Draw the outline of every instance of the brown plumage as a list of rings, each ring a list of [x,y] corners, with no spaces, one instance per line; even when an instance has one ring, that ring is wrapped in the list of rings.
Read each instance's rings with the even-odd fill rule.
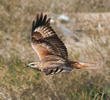
[[[34,63],[30,63],[32,64],[28,65],[39,70],[40,71],[44,72],[46,75],[51,74],[53,74],[63,72],[69,72],[73,70],[75,68],[86,68],[88,67],[84,65],[79,63],[79,62],[70,61],[68,58],[68,55],[67,50],[64,44],[59,38],[55,32],[50,25],[50,18],[47,18],[47,15],[39,14],[41,15],[37,14],[36,20],[33,21],[31,35],[31,44],[33,48],[37,53],[39,55],[40,61],[41,61],[39,66],[35,66],[37,65]]]

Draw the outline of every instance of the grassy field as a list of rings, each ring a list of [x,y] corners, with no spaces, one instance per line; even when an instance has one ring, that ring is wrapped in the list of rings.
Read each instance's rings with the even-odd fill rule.
[[[92,0],[90,3],[89,0],[84,1],[76,0],[54,0],[56,1],[49,0],[45,1],[41,0],[9,0],[11,1],[5,0],[1,0],[0,3],[0,100],[110,100],[110,13],[108,12],[110,8],[109,5],[109,1],[105,2],[107,0]],[[31,47],[29,38],[30,34],[32,20],[35,18],[36,14],[42,12],[46,14],[50,17],[55,21],[52,26],[56,31],[65,44],[68,50],[69,58],[73,60],[77,60],[83,62],[92,63],[91,66],[97,68],[93,70],[75,70],[68,74],[59,74],[51,76],[45,76],[44,74],[30,68],[25,67],[27,64],[33,61],[39,61],[38,57]],[[58,19],[58,15],[64,14],[69,17],[69,21],[65,22]],[[65,36],[64,34],[67,30],[67,35]],[[66,31],[64,30],[66,27]]]

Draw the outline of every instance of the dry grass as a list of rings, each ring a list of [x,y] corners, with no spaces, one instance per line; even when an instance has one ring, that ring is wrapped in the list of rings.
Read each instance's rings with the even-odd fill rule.
[[[70,0],[60,0],[62,1],[57,0],[53,1],[51,0],[47,0],[46,2],[42,0],[38,1],[32,0],[11,0],[9,3],[8,0],[1,0],[0,3],[0,100],[9,100],[7,99],[14,100],[51,100],[109,100],[110,98],[110,55],[110,29],[109,31],[110,25],[110,13],[86,13],[89,12],[100,12],[109,10],[109,1],[103,0],[102,2],[98,0],[94,0],[90,2],[87,0],[87,2],[82,1]],[[40,73],[32,69],[26,67],[26,64],[32,61],[37,61],[38,59],[35,53],[31,47],[29,40],[29,35],[31,27],[31,23],[37,12],[42,12],[46,13],[56,21],[52,25],[57,32],[62,34],[58,34],[62,39],[65,43],[68,49],[69,55],[71,59],[86,62],[95,63],[90,65],[98,69],[92,70],[75,70],[68,74],[60,74],[52,76],[46,76],[42,73]],[[70,17],[70,22],[63,23],[57,18],[59,14],[61,14],[64,13]],[[67,36],[63,36],[62,26],[65,26],[72,34]],[[74,13],[76,12],[84,12],[82,13]]]

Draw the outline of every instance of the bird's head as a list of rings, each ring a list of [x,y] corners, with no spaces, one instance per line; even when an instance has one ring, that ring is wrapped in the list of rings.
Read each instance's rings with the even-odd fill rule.
[[[28,64],[27,63],[27,67],[30,67],[35,69],[40,70],[39,67],[40,66],[39,62],[33,62]]]

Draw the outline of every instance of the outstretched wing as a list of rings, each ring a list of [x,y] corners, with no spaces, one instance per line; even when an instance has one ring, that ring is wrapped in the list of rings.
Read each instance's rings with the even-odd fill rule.
[[[38,13],[35,21],[34,19],[32,26],[31,39],[31,43],[34,50],[36,51],[40,58],[41,59],[48,55],[56,55],[66,59],[68,58],[68,55],[67,50],[63,42],[59,39],[57,35],[50,25],[50,19],[51,18],[47,19],[47,15],[43,16],[42,12],[40,15]]]

